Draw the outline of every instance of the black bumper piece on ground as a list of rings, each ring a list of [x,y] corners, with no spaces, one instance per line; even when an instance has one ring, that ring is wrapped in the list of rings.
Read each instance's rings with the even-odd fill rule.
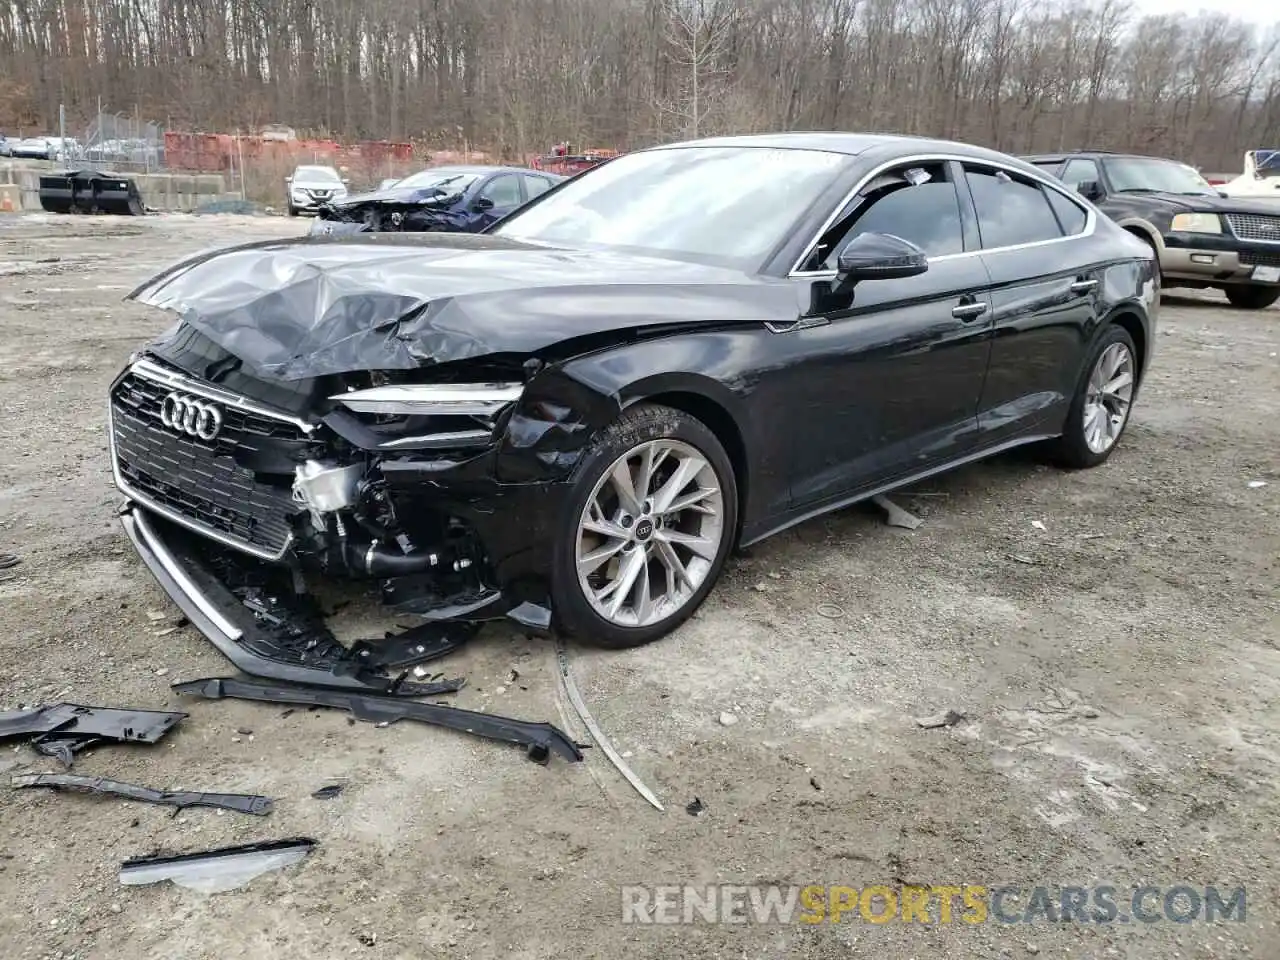
[[[214,699],[233,698],[274,703],[332,707],[349,711],[355,718],[368,722],[389,724],[401,720],[415,721],[444,727],[482,737],[521,745],[527,748],[529,759],[546,764],[552,751],[570,762],[582,762],[583,755],[578,745],[560,729],[549,723],[533,722],[452,707],[338,690],[307,689],[286,685],[274,685],[257,680],[234,678],[207,678],[199,680],[173,683],[171,688],[179,693]]]
[[[163,589],[197,629],[243,673],[279,681],[367,693],[414,697],[453,693],[462,685],[458,680],[431,684],[413,683],[376,674],[344,652],[336,655],[325,650],[307,662],[307,652],[287,649],[257,623],[251,611],[242,604],[205,564],[164,532],[163,521],[133,502],[128,502],[121,513],[121,522],[137,553]]]

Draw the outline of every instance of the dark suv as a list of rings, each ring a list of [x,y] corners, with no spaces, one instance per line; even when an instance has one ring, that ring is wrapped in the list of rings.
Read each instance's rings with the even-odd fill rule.
[[[1222,290],[1235,307],[1260,310],[1280,300],[1280,204],[1229,198],[1209,184],[1193,167],[1170,159],[1092,151],[1084,151],[1023,158],[1070,185],[1123,227],[1150,244],[1158,255],[1164,287],[1216,288]]]

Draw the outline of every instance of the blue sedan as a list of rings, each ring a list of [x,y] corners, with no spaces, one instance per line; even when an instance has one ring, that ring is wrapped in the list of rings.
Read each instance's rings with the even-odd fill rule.
[[[310,230],[311,235],[325,235],[393,231],[428,232],[478,232],[567,178],[554,174],[515,167],[493,166],[450,166],[424,170],[372,192],[348,196],[320,207]]]

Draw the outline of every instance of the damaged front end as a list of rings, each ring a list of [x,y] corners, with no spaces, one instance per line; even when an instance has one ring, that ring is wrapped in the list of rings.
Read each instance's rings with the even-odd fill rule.
[[[457,646],[457,635],[416,640],[414,633],[343,645],[330,630],[315,587],[376,597],[384,616],[428,623],[476,623],[509,615],[532,629],[549,627],[545,586],[537,582],[562,485],[550,476],[503,483],[498,462],[506,426],[526,386],[516,378],[464,383],[398,383],[391,374],[328,376],[284,386],[241,373],[223,378],[285,406],[294,397],[297,416],[190,374],[155,354],[135,359],[112,386],[110,449],[115,482],[128,499],[121,520],[140,557],[193,624],[245,673],[288,682],[415,696],[452,692],[459,683],[410,683],[382,671],[424,661]],[[182,358],[199,336],[188,330],[182,349],[169,342],[159,352]]]
[[[421,198],[412,195],[401,197],[394,195],[352,199],[348,201],[321,205],[309,231],[312,236],[346,235],[369,232],[469,232],[485,222],[460,207],[461,194],[447,196],[438,195]]]

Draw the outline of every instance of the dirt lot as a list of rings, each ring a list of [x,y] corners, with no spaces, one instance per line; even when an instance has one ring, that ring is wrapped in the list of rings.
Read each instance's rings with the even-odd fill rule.
[[[1211,296],[1166,299],[1154,368],[1122,448],[1103,469],[1066,475],[1019,454],[965,470],[900,499],[926,519],[914,533],[885,526],[875,511],[854,509],[803,525],[733,562],[722,586],[688,627],[653,648],[620,654],[573,650],[575,675],[602,726],[668,808],[651,810],[594,750],[583,765],[530,765],[514,749],[426,727],[350,725],[345,715],[230,701],[181,703],[191,716],[156,748],[100,748],[76,769],[156,786],[268,793],[279,801],[269,820],[76,796],[0,791],[0,956],[22,958],[426,957],[901,958],[1013,957],[1142,958],[1275,957],[1280,930],[1280,582],[1280,309],[1241,314]],[[120,299],[133,284],[187,251],[304,230],[286,219],[156,217],[139,220],[0,217],[0,547],[26,559],[0,587],[0,707],[56,701],[178,708],[169,682],[232,672],[190,627],[160,638],[148,612],[176,613],[129,550],[116,521],[105,446],[105,389],[132,349],[169,322]],[[1114,886],[1248,887],[1245,923],[871,924],[852,913],[840,924],[622,925],[620,885],[709,883]],[[114,871],[129,856],[300,835],[321,841],[310,861],[213,897],[170,886],[121,888]],[[458,705],[559,722],[551,644],[492,627],[447,669],[470,680]],[[0,752],[0,774],[57,769],[23,745]],[[953,708],[968,718],[952,728],[921,730],[912,718]],[[312,790],[346,777],[338,799],[312,800]],[[696,795],[707,811],[695,819],[684,808]]]

